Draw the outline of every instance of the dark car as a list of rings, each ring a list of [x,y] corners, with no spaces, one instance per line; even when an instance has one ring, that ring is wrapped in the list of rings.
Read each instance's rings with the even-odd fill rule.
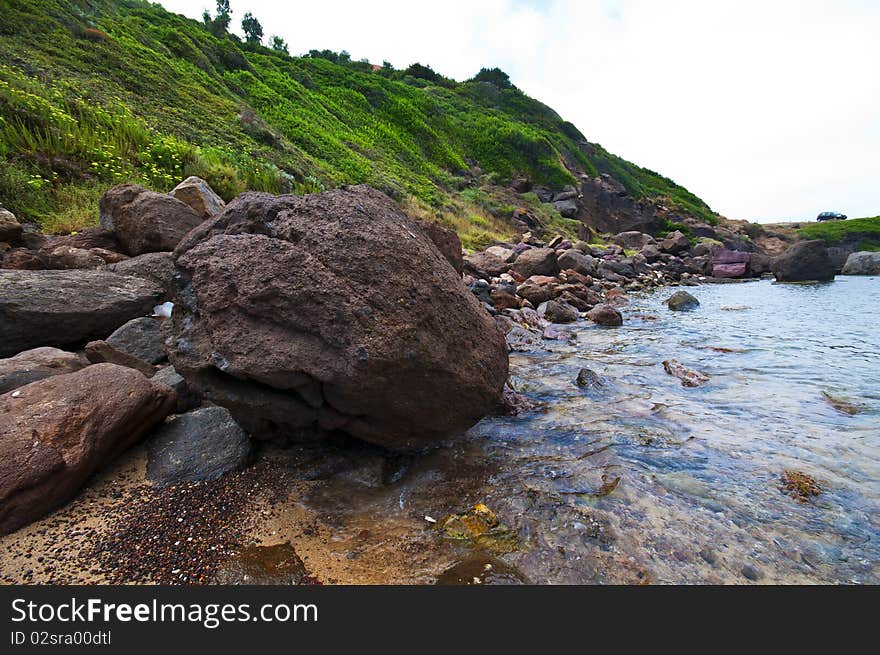
[[[818,215],[816,220],[821,222],[825,221],[836,220],[846,220],[847,216],[843,214],[835,212],[823,212]]]

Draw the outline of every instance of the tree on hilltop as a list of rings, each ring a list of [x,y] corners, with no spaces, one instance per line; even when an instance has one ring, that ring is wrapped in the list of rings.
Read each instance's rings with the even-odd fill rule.
[[[276,35],[272,35],[270,39],[271,47],[272,49],[289,55],[289,50],[288,45],[285,40],[281,37]]]
[[[229,0],[217,0],[215,16],[212,18],[208,10],[205,10],[203,14],[203,21],[208,30],[216,37],[221,37],[227,33],[231,20],[232,13]]]
[[[263,29],[259,21],[255,18],[251,12],[246,12],[241,23],[241,27],[245,35],[247,43],[252,44],[260,44],[264,35]]]

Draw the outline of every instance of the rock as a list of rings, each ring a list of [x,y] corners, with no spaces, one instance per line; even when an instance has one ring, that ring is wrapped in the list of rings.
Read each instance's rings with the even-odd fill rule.
[[[582,275],[595,275],[597,268],[597,260],[591,256],[582,252],[581,250],[572,248],[564,251],[558,258],[558,265],[561,270],[569,269],[573,270]]]
[[[712,276],[718,278],[736,278],[745,277],[749,271],[749,267],[748,263],[732,263],[728,264],[714,264],[712,270]]]
[[[170,365],[161,369],[152,376],[152,381],[172,388],[176,392],[177,401],[175,413],[181,414],[199,405],[199,397],[191,391],[184,378]]]
[[[527,300],[536,307],[541,304],[549,300],[553,297],[553,293],[554,285],[549,284],[541,285],[531,280],[527,280],[517,288],[517,294],[521,297]]]
[[[110,188],[100,200],[100,222],[102,227],[113,230],[125,253],[132,256],[149,252],[172,251],[187,233],[202,222],[202,217],[188,205],[169,195],[150,191],[138,185],[127,184]]]
[[[304,563],[289,542],[267,546],[250,545],[243,548],[231,558],[221,564],[214,581],[220,585],[234,585],[287,586],[307,584],[311,581]]]
[[[56,375],[74,372],[88,366],[89,362],[83,357],[79,355],[50,347],[42,347],[22,352],[12,357],[0,360],[0,394],[6,393],[16,388],[35,381]]]
[[[622,261],[618,261],[611,259],[600,261],[598,266],[597,273],[606,279],[615,279],[609,273],[625,278],[633,278],[637,276],[632,264]]]
[[[628,194],[624,186],[609,174],[603,174],[594,178],[586,177],[582,178],[580,190],[582,204],[584,209],[583,215],[589,226],[603,233],[617,234],[628,231],[637,231],[645,233],[654,233],[658,228],[658,221],[655,208],[650,202],[637,200]]]
[[[121,351],[132,355],[149,364],[157,364],[166,359],[161,321],[150,317],[141,317],[127,322],[112,333],[106,340],[108,344]]]
[[[594,371],[588,368],[581,368],[576,379],[576,383],[579,387],[595,389],[606,386],[606,382],[605,379]]]
[[[2,269],[7,270],[42,270],[48,268],[48,263],[43,255],[38,251],[31,250],[24,248],[13,248],[4,253],[2,264]]]
[[[21,237],[24,230],[12,212],[0,207],[0,242],[13,242],[18,241]]]
[[[47,264],[47,268],[60,270],[73,269],[82,269],[97,268],[106,265],[106,260],[93,251],[69,246],[60,246],[49,251],[45,257]]]
[[[751,259],[749,265],[749,274],[753,277],[759,277],[766,273],[770,272],[772,261],[770,257],[764,254],[755,252],[757,253],[751,253]]]
[[[842,275],[864,275],[875,276],[880,275],[880,252],[871,252],[863,251],[851,254],[847,259],[842,271]]]
[[[642,250],[645,246],[655,243],[655,239],[650,235],[637,231],[622,232],[614,236],[612,240],[615,244],[619,245],[626,249],[633,250]]]
[[[687,292],[682,290],[674,292],[665,302],[671,311],[685,311],[695,309],[700,305],[699,301],[694,296]]]
[[[485,252],[494,256],[508,263],[512,262],[518,254],[513,248],[497,245],[486,248]]]
[[[152,281],[164,290],[166,294],[170,293],[174,276],[176,272],[171,252],[148,253],[130,258],[118,263],[107,266],[107,270],[122,275],[127,275]]]
[[[508,271],[510,267],[506,261],[493,254],[486,252],[478,252],[464,257],[464,270],[478,277],[496,277]]]
[[[563,190],[553,195],[553,202],[559,202],[567,200],[572,200],[578,198],[578,192],[574,187],[570,185],[566,185]]]
[[[744,577],[752,581],[757,581],[761,579],[762,575],[759,569],[751,565],[747,564],[742,567],[741,572]]]
[[[613,307],[607,304],[598,304],[591,310],[587,312],[586,317],[598,325],[614,327],[621,326],[623,322],[621,313]]]
[[[536,275],[556,276],[560,271],[556,250],[549,248],[544,248],[533,248],[525,251],[520,254],[511,266],[512,270],[526,278]]]
[[[520,302],[516,295],[512,294],[508,291],[497,289],[492,289],[490,296],[492,306],[498,311],[502,311],[505,309],[518,309],[520,306]]]
[[[244,430],[237,424],[226,408],[213,406],[196,410],[176,417],[162,425],[148,442],[148,460],[146,474],[154,486],[162,487],[183,482],[195,482],[217,479],[226,473],[243,468],[249,461],[251,454],[251,442]]]
[[[221,214],[193,231],[175,252],[181,277],[172,319],[174,328],[170,358],[177,371],[210,400],[229,409],[242,427],[257,438],[309,439],[327,430],[339,430],[386,447],[410,448],[458,434],[494,409],[508,375],[507,348],[502,333],[428,238],[386,195],[361,185],[305,196],[273,196],[261,193],[242,193]]]
[[[117,239],[113,230],[105,227],[98,226],[96,227],[86,228],[80,231],[61,236],[54,236],[46,238],[39,248],[43,250],[50,250],[60,247],[67,247],[88,250],[96,250],[117,252],[121,249],[121,245]]]
[[[37,381],[0,396],[0,534],[9,533],[37,519],[72,498],[93,473],[136,442],[148,431],[167,416],[175,404],[174,392],[167,387],[152,383],[136,371],[110,364],[102,364]]]
[[[84,350],[86,358],[93,364],[109,363],[133,369],[138,371],[148,378],[152,377],[155,373],[155,368],[151,365],[128,353],[122,351],[114,347],[105,341],[101,340],[97,340],[87,343]]]
[[[844,245],[840,245],[836,246],[831,246],[826,249],[833,266],[836,275],[841,274],[848,258],[853,253],[854,249],[852,246]]]
[[[515,177],[511,183],[511,187],[515,192],[520,193],[526,193],[531,190],[532,186],[532,181],[525,177]]]
[[[697,387],[702,385],[709,381],[709,377],[703,373],[687,368],[676,359],[672,359],[661,362],[667,374],[671,375],[681,380],[682,386],[689,387]]]
[[[690,249],[690,242],[686,236],[680,231],[677,230],[667,235],[660,243],[659,246],[660,251],[672,254],[679,254]]]
[[[773,259],[771,267],[777,281],[782,282],[823,281],[831,281],[834,277],[834,267],[828,255],[824,242],[820,240],[798,241],[783,254]]]
[[[553,205],[555,208],[563,218],[574,218],[578,212],[578,204],[576,199],[566,199],[564,200],[554,201]]]
[[[642,248],[640,252],[645,258],[647,262],[652,263],[658,260],[661,254],[659,248],[654,244],[649,244]]]
[[[539,201],[543,203],[549,203],[553,201],[554,194],[551,190],[545,187],[534,187],[533,190]]]
[[[44,345],[61,346],[81,343],[90,339],[103,338],[130,319],[150,313],[162,294],[162,290],[152,283],[138,278],[123,276],[105,271],[4,271],[0,272],[0,356],[8,356],[26,349]]]
[[[463,272],[464,264],[461,241],[454,230],[444,227],[436,223],[424,221],[419,221],[419,225],[424,233],[434,244],[443,256],[452,266],[459,275]]]
[[[178,200],[182,201],[190,207],[204,220],[219,214],[225,207],[225,202],[217,195],[206,181],[196,176],[191,176],[176,186],[169,194]]]
[[[578,310],[574,307],[563,301],[551,300],[540,304],[537,311],[539,315],[552,323],[564,324],[576,321],[579,317]]]

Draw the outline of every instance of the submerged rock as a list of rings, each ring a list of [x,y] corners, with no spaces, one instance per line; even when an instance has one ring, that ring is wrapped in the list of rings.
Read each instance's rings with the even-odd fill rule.
[[[662,362],[663,367],[667,373],[681,380],[683,386],[690,387],[698,387],[708,382],[710,378],[706,375],[697,371],[688,368],[675,359],[671,359]]]
[[[839,412],[849,415],[853,415],[857,414],[861,411],[860,407],[839,397],[834,396],[824,391],[823,390],[822,395],[826,402]]]
[[[245,193],[229,204],[223,213],[194,230],[178,248],[176,265],[181,275],[173,315],[174,335],[169,357],[178,372],[210,400],[227,408],[252,436],[263,438],[310,439],[327,430],[339,430],[386,447],[414,447],[462,432],[495,408],[508,373],[507,347],[502,333],[435,246],[386,195],[362,185],[306,196],[275,196],[259,193]]]
[[[511,585],[524,585],[531,584],[528,578],[519,570],[496,557],[478,554],[458,562],[440,575],[435,583],[442,586],[455,585],[463,586],[478,585],[490,586]]]
[[[500,554],[512,552],[518,549],[519,545],[516,535],[508,527],[501,523],[493,511],[483,503],[477,503],[471,510],[463,514],[450,514],[437,523],[437,527],[447,538],[457,541],[463,542],[472,547]]]
[[[251,443],[246,433],[235,421],[227,409],[215,406],[199,409],[176,417],[159,428],[148,443],[147,478],[156,486],[166,486],[183,482],[193,482],[217,479],[226,473],[240,469],[248,463],[251,455]]]
[[[593,389],[607,386],[605,379],[594,371],[588,368],[581,368],[576,379],[576,383],[579,387]]]
[[[304,563],[290,543],[282,543],[269,546],[249,546],[242,549],[234,556],[220,567],[215,582],[221,585],[270,585],[285,586],[305,584],[312,582]]]
[[[685,311],[695,309],[700,305],[699,301],[694,296],[687,292],[681,290],[675,292],[671,297],[667,299],[666,303],[670,310],[675,311]]]
[[[70,499],[96,470],[135,443],[148,431],[167,416],[175,404],[174,392],[170,388],[152,383],[136,371],[110,364],[99,364],[74,372],[37,381],[0,396],[0,534],[5,534],[30,523]]]
[[[0,356],[8,356],[36,346],[63,346],[81,343],[90,339],[103,338],[130,319],[148,314],[162,295],[162,289],[145,280],[97,270],[79,271],[0,271]]]

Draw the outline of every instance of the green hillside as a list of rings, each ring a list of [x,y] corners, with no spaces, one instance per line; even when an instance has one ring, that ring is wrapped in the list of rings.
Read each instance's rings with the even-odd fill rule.
[[[880,216],[838,221],[830,221],[810,224],[798,230],[798,235],[805,239],[821,239],[830,245],[848,243],[854,246],[856,250],[880,250]]]
[[[555,189],[574,182],[578,173],[610,172],[638,198],[659,198],[685,213],[711,221],[715,216],[704,202],[664,177],[621,159],[586,141],[576,127],[511,85],[501,71],[484,71],[469,82],[455,82],[419,65],[403,71],[352,61],[345,53],[315,52],[299,58],[224,34],[217,39],[205,25],[139,0],[0,0],[0,203],[23,219],[41,222],[47,230],[68,230],[96,222],[98,196],[111,184],[131,180],[165,192],[186,175],[203,176],[226,200],[247,189],[301,193],[348,183],[369,183],[401,201],[410,211],[454,225],[468,245],[477,245],[511,229],[505,221],[515,202],[498,189],[518,174]],[[560,218],[549,205],[531,207],[560,232],[573,232],[577,223]],[[485,191],[468,190],[466,176],[478,165]],[[232,6],[237,21],[247,8]],[[520,207],[533,201],[516,199]]]

